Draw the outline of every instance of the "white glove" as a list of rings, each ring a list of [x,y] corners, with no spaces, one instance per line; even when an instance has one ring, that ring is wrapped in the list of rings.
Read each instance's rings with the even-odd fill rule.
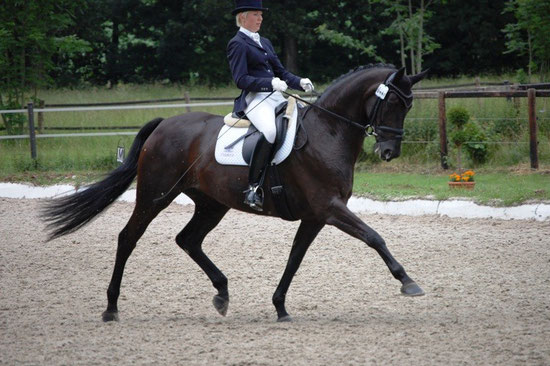
[[[306,92],[310,92],[314,90],[314,87],[310,79],[309,78],[305,78],[300,80],[300,85]]]
[[[287,83],[285,81],[281,80],[277,77],[276,77],[272,79],[271,83],[274,91],[285,92],[288,87]]]

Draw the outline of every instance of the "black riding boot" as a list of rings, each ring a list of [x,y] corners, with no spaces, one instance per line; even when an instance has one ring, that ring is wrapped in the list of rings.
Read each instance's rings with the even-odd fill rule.
[[[249,171],[249,187],[245,192],[245,198],[244,203],[248,205],[255,210],[259,211],[263,211],[263,193],[260,182],[262,179],[272,154],[273,144],[269,143],[262,134],[256,145],[252,154]]]

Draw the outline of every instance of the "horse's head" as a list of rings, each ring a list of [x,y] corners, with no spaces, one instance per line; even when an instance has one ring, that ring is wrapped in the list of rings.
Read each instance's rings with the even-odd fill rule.
[[[407,76],[404,74],[405,68],[402,68],[397,71],[393,72],[388,75],[383,83],[376,86],[376,90],[373,94],[369,96],[366,105],[368,122],[370,130],[376,139],[375,151],[381,159],[388,161],[400,155],[404,120],[406,115],[412,106],[413,97],[412,90],[412,86],[424,78],[427,74],[427,70],[412,76]]]

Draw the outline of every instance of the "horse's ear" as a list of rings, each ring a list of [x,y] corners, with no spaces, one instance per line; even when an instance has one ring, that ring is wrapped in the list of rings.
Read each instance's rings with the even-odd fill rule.
[[[426,77],[429,71],[429,68],[425,70],[418,74],[410,76],[409,78],[411,82],[411,85],[413,85],[417,83]]]
[[[405,67],[401,67],[396,73],[394,79],[396,81],[400,80],[404,75],[405,73],[406,68]]]

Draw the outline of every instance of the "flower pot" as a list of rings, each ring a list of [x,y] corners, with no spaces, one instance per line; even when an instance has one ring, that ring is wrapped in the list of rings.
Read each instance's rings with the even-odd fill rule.
[[[469,182],[460,181],[456,182],[448,182],[449,187],[452,189],[464,189],[473,190],[476,182]]]

